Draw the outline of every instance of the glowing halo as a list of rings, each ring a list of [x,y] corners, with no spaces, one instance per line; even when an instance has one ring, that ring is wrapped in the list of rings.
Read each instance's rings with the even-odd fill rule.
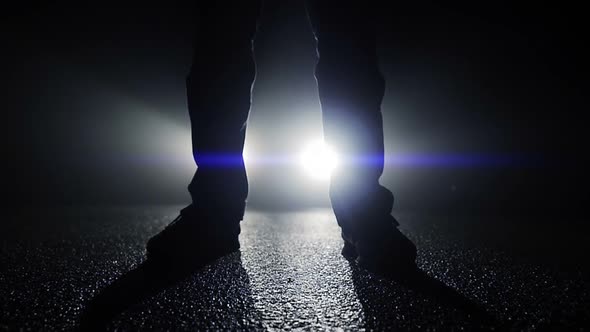
[[[310,177],[319,180],[328,180],[330,177],[332,172],[338,164],[338,158],[335,152],[321,140],[317,140],[309,143],[302,152],[300,156],[300,161],[301,165]]]

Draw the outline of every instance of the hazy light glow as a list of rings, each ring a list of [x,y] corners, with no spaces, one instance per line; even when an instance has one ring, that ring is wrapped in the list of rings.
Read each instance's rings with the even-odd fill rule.
[[[314,141],[309,143],[302,152],[300,156],[300,163],[303,168],[310,177],[319,180],[328,180],[332,172],[338,164],[338,158],[335,152],[321,140],[319,141]]]

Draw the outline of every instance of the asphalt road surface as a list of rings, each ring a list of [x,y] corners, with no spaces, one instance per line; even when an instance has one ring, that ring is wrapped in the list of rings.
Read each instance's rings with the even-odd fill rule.
[[[481,217],[429,215],[425,213],[395,212],[403,230],[418,245],[418,264],[435,286],[408,285],[369,274],[340,256],[341,242],[333,214],[327,209],[291,212],[247,211],[240,238],[242,252],[229,255],[206,267],[180,279],[161,281],[148,280],[142,270],[145,242],[176,216],[179,206],[137,207],[44,209],[10,214],[1,225],[0,280],[0,330],[79,330],[82,313],[88,311],[88,302],[99,295],[108,298],[102,324],[110,330],[165,329],[249,329],[272,330],[295,329],[440,330],[457,329],[541,330],[581,329],[590,326],[589,270],[584,258],[588,245],[576,227],[582,221],[566,220],[547,222],[524,221],[516,217]]]

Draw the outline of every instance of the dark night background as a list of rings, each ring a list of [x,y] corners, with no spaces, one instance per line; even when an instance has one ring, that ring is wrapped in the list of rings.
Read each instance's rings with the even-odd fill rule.
[[[482,209],[491,212],[521,212],[525,214],[580,213],[587,195],[584,159],[587,149],[585,112],[587,95],[587,19],[579,5],[552,2],[548,4],[506,1],[478,2],[394,2],[380,13],[380,56],[388,87],[383,106],[387,153],[490,155],[513,161],[475,165],[416,167],[387,167],[382,180],[396,195],[398,209],[444,209],[456,212]],[[2,12],[2,130],[5,203],[9,206],[186,203],[186,186],[192,173],[184,82],[190,64],[195,5],[169,2],[155,6],[147,3],[61,2],[57,4],[21,5]],[[301,1],[268,1],[256,43],[258,74],[247,144],[260,153],[297,152],[298,144],[310,133],[319,134],[320,116],[313,70],[315,60],[312,36]],[[305,195],[305,186],[294,182],[280,168],[261,172],[252,171],[250,204],[256,207],[295,207],[327,204],[324,195]]]
[[[172,221],[190,200],[186,187],[194,171],[184,82],[190,66],[196,13],[194,1],[149,3],[145,1],[6,3],[0,11],[0,38],[2,177],[4,211],[0,228],[0,330],[77,330],[95,298],[106,299],[104,309],[117,311],[103,322],[113,330],[249,330],[254,329],[481,330],[487,326],[503,330],[580,330],[590,325],[590,286],[586,216],[588,177],[586,169],[588,65],[587,10],[580,4],[562,2],[480,1],[392,1],[379,12],[379,56],[387,84],[383,108],[387,165],[381,180],[396,196],[393,214],[400,222],[400,230],[418,246],[417,267],[456,293],[454,297],[376,277],[342,257],[340,230],[327,200],[326,182],[311,181],[298,165],[257,165],[256,156],[297,155],[308,140],[321,137],[321,117],[314,75],[314,41],[301,0],[267,0],[255,46],[258,72],[246,141],[250,196],[240,235],[240,252],[223,257],[172,286],[165,274],[135,273],[146,259],[146,241]],[[498,321],[480,320],[452,302],[456,295],[479,304]],[[195,232],[195,244],[203,235]]]

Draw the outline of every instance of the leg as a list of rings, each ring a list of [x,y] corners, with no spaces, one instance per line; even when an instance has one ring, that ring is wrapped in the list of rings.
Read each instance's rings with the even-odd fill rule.
[[[236,0],[222,3],[213,0],[198,2],[199,14],[194,49],[193,65],[187,78],[187,97],[192,133],[193,155],[198,168],[189,186],[189,191],[192,197],[192,204],[182,210],[179,217],[161,232],[150,239],[147,245],[148,260],[159,262],[176,262],[194,267],[207,263],[239,248],[238,236],[240,232],[239,223],[243,216],[248,187],[242,154],[244,143],[247,117],[249,112],[251,88],[255,75],[255,65],[252,52],[252,41],[256,32],[261,0]]]
[[[242,152],[244,144],[247,116],[250,108],[251,88],[255,75],[255,66],[252,54],[252,41],[256,31],[260,0],[241,0],[223,4],[216,1],[202,1],[199,6],[200,14],[194,50],[193,64],[187,80],[187,95],[192,133],[193,156],[198,168],[189,186],[189,190],[195,207],[216,208],[221,212],[238,214],[237,218],[242,219],[248,188]]]
[[[385,88],[384,79],[379,70],[376,49],[375,17],[377,1],[327,0],[307,0],[307,6],[317,43],[319,61],[315,70],[322,110],[325,141],[337,150],[343,160],[342,164],[332,177],[330,187],[331,202],[346,243],[355,245],[355,250],[373,254],[380,251],[391,260],[414,262],[415,248],[395,227],[397,223],[390,214],[393,204],[393,194],[378,183],[384,167],[384,149],[381,104]]]

